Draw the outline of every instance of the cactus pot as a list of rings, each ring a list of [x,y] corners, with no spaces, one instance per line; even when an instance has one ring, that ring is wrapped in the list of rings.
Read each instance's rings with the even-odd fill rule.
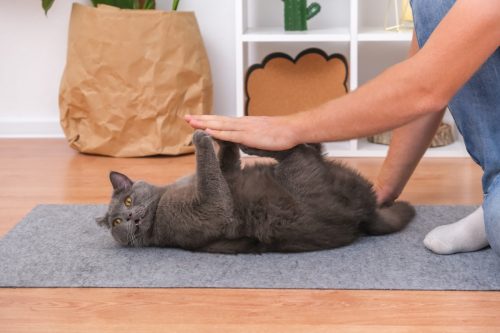
[[[285,31],[303,31],[307,30],[307,21],[313,17],[318,14],[321,9],[320,5],[317,3],[312,3],[308,7],[307,0],[284,0],[284,11]]]

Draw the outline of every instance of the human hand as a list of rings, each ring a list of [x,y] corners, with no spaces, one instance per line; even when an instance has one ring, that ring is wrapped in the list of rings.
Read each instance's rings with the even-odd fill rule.
[[[268,117],[264,116],[260,117],[252,116],[241,117],[239,118],[211,115],[187,115],[183,118],[194,128],[204,130],[216,139],[238,143],[251,147],[266,150],[285,150],[293,147],[300,143],[297,132],[294,125],[293,116]]]

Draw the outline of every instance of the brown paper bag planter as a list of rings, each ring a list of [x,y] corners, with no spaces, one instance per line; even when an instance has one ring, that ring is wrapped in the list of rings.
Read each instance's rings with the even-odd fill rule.
[[[96,8],[73,4],[69,32],[67,60],[60,88],[60,109],[61,125],[71,147],[81,152],[120,157],[130,157],[162,154],[173,155],[189,153],[194,151],[191,141],[193,130],[183,120],[184,114],[209,114],[212,110],[212,84],[209,63],[195,16],[189,12],[165,12],[154,10],[122,10],[108,7]]]
[[[307,110],[320,105],[332,99],[345,95],[347,91],[347,84],[348,71],[346,58],[339,54],[328,55],[322,50],[314,48],[302,52],[294,59],[285,53],[274,53],[267,56],[261,64],[256,64],[248,69],[246,81],[246,114],[253,116],[275,116],[289,114]]]

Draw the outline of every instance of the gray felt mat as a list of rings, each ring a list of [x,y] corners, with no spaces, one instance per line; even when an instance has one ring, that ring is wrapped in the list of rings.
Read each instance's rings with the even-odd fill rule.
[[[227,255],[196,253],[175,249],[147,248],[124,248],[117,246],[108,231],[96,225],[93,218],[104,214],[106,207],[102,205],[42,205],[37,207],[0,241],[0,286],[7,287],[212,287],[235,288],[299,288],[344,289],[415,289],[438,290],[500,290],[500,259],[489,249],[473,253],[444,256],[434,255],[423,247],[422,241],[426,233],[436,226],[454,221],[473,211],[474,207],[456,206],[419,206],[417,217],[408,228],[397,234],[375,237],[364,237],[348,247],[325,251],[295,254]]]

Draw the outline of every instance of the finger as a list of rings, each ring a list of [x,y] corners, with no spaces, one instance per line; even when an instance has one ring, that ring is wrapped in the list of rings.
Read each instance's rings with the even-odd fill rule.
[[[202,129],[202,130],[206,129],[206,126],[203,125],[203,123],[200,123],[193,120],[188,120],[190,121],[187,121],[190,126],[196,129]]]
[[[188,122],[192,127],[197,128],[203,129],[207,127],[206,121],[215,121],[217,120],[219,116],[211,115],[184,115],[184,120]]]
[[[223,116],[215,115],[188,115],[184,116],[187,117],[191,120],[203,121],[212,120],[232,119],[235,119],[232,117]]]
[[[202,129],[209,128],[214,130],[223,131],[238,131],[243,129],[244,125],[241,121],[241,119],[237,119],[222,117],[217,118],[203,120],[194,119],[189,122],[193,127],[200,128],[204,128]]]

